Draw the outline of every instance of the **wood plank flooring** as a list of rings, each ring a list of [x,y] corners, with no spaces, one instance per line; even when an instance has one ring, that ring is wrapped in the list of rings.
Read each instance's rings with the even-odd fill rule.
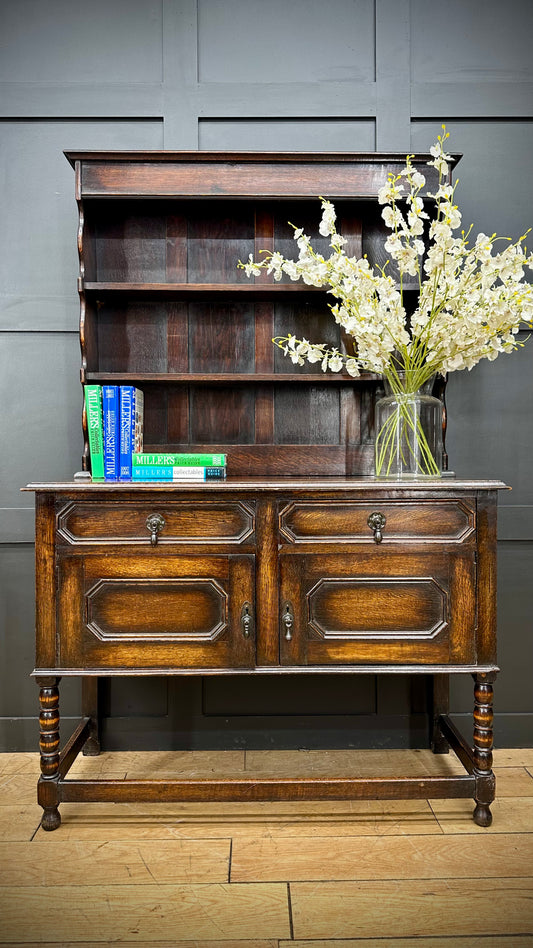
[[[473,824],[471,800],[192,804],[63,804],[61,829],[49,834],[40,830],[40,808],[36,805],[37,754],[0,754],[0,946],[83,948],[121,943],[149,948],[520,948],[533,948],[533,749],[495,751],[497,791],[492,828],[482,829]],[[103,753],[97,758],[79,758],[69,775],[158,776],[211,776],[215,774],[384,774],[396,772],[421,776],[461,771],[453,757],[413,751]]]

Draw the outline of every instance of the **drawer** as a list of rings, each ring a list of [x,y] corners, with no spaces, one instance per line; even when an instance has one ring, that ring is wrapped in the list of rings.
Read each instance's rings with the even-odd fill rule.
[[[432,500],[402,501],[384,501],[376,500],[369,502],[357,501],[308,503],[294,502],[282,507],[279,513],[279,527],[282,541],[289,544],[324,543],[375,542],[374,532],[368,521],[375,514],[380,514],[383,525],[381,529],[383,544],[398,542],[446,542],[462,543],[475,531],[475,505],[461,500],[436,501]]]
[[[131,502],[103,501],[92,502],[74,501],[59,509],[56,519],[58,538],[69,545],[108,544],[114,543],[151,545],[152,529],[150,517],[157,517],[155,537],[157,547],[172,544],[242,544],[253,536],[255,525],[254,505],[241,502],[183,501],[157,501]]]
[[[154,668],[158,669],[252,667],[255,656],[255,639],[253,611],[255,566],[254,556],[245,554],[192,556],[177,554],[153,557],[141,553],[128,557],[106,554],[73,555],[61,556],[58,571],[58,608],[59,644],[58,667],[107,669],[126,668]]]
[[[460,549],[452,553],[438,552],[420,553],[398,552],[325,554],[283,553],[280,558],[281,592],[281,629],[282,663],[299,665],[386,664],[469,664],[475,659],[476,610],[475,605],[476,571],[474,555]]]

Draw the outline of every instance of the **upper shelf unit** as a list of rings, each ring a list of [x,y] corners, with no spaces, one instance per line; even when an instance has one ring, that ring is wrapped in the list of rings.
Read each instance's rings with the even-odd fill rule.
[[[303,227],[317,252],[329,256],[329,239],[319,235],[320,196],[335,201],[338,231],[346,238],[345,251],[351,256],[367,255],[370,263],[383,266],[388,256],[384,248],[387,233],[376,196],[390,174],[396,174],[405,166],[404,154],[337,154],[168,152],[67,152],[75,171],[79,214],[81,382],[131,382],[143,387],[145,398],[145,443],[158,449],[227,451],[229,474],[294,474],[306,469],[318,475],[367,474],[372,472],[373,412],[381,381],[367,372],[355,381],[345,374],[323,374],[317,365],[294,366],[272,343],[273,336],[292,334],[332,346],[352,356],[351,339],[342,334],[328,307],[334,300],[326,291],[284,278],[279,283],[263,271],[251,280],[237,264],[275,249],[290,259],[298,256],[293,227]],[[437,186],[437,173],[426,166],[427,156],[414,157],[414,166],[423,169],[430,192]],[[88,466],[87,432],[85,420],[85,462]]]

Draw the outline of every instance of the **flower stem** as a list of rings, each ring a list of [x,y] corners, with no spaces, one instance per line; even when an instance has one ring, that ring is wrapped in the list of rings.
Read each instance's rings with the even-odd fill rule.
[[[429,444],[421,420],[416,396],[408,392],[395,393],[396,401],[392,410],[377,433],[376,440],[376,475],[387,476],[397,472],[396,467],[411,469],[410,473],[428,476],[440,476],[440,471]]]

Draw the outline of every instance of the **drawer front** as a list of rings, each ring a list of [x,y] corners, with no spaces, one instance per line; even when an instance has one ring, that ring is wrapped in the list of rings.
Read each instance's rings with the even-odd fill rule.
[[[60,645],[59,666],[82,668],[185,668],[252,667],[255,656],[255,640],[253,624],[254,574],[254,557],[245,555],[190,557],[183,556],[159,557],[132,556],[126,559],[110,556],[72,556],[61,558],[58,576]]]
[[[140,502],[73,502],[60,508],[57,515],[57,529],[59,540],[70,545],[109,544],[114,543],[152,545],[153,522],[151,518],[156,518],[155,543],[158,547],[170,544],[209,544],[214,543],[241,544],[253,537],[255,525],[254,505],[241,502],[202,502],[172,501]]]
[[[283,664],[317,665],[361,663],[412,664],[464,664],[474,662],[475,655],[475,561],[473,556],[465,554],[396,554],[383,551],[379,556],[372,554],[293,555],[281,554],[281,648]]]
[[[368,502],[349,501],[337,502],[318,502],[314,503],[294,502],[281,507],[279,514],[279,527],[282,541],[290,544],[321,543],[375,542],[374,530],[368,521],[374,513],[382,516],[382,542],[386,544],[393,542],[446,542],[462,543],[475,532],[475,507],[473,503],[453,500],[404,502],[382,501],[378,500]]]

